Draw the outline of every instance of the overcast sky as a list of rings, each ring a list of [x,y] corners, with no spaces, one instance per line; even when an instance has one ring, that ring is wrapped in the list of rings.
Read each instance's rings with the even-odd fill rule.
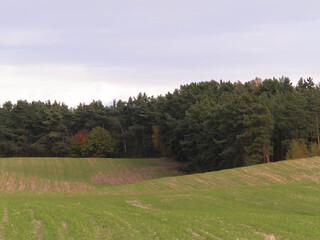
[[[313,77],[316,82],[320,81],[320,1],[315,0],[146,0],[4,0],[0,2],[0,104],[9,100],[14,102],[19,99],[34,100],[56,100],[75,107],[81,102],[89,103],[94,99],[109,104],[114,99],[126,100],[130,96],[135,96],[140,92],[145,92],[149,95],[165,94],[186,83],[212,80],[250,81],[256,77],[267,78],[289,76],[293,82],[302,77]]]

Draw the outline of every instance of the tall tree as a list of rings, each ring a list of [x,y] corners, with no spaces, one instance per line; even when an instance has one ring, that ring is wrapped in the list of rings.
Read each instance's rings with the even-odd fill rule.
[[[69,138],[68,129],[63,123],[62,118],[63,118],[62,113],[62,109],[61,105],[56,102],[55,101],[52,105],[49,101],[45,110],[46,118],[42,123],[44,127],[44,131],[38,141],[33,144],[33,148],[43,154],[50,156],[64,156],[68,151],[67,147],[68,147],[67,143]]]

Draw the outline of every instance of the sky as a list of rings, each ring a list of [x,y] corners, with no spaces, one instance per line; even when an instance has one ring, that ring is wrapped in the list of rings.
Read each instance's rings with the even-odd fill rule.
[[[139,92],[145,92],[150,96],[164,95],[183,84],[210,80],[237,81],[250,81],[256,77],[267,78],[286,76],[295,82],[301,77],[312,77],[316,82],[320,81],[320,1],[315,0],[135,0],[12,0],[0,2],[0,102],[21,100],[36,101],[56,100],[74,108],[80,103],[89,103],[93,100],[100,100],[108,106],[114,99],[126,101],[129,96],[137,96]]]

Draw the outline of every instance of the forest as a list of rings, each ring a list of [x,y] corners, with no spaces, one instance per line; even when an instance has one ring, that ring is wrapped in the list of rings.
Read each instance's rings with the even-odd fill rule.
[[[300,79],[294,87],[289,78],[283,77],[263,80],[258,78],[245,83],[237,82],[210,81],[183,85],[171,93],[154,97],[141,93],[135,97],[130,97],[127,101],[115,100],[111,106],[104,106],[101,101],[94,101],[89,104],[80,104],[76,107],[72,108],[63,103],[19,100],[15,103],[8,101],[2,104],[0,111],[0,157],[162,157],[169,157],[185,163],[184,172],[203,172],[257,164],[295,158],[301,158],[319,155],[320,151],[319,130],[320,96],[320,86],[314,82],[312,78]]]

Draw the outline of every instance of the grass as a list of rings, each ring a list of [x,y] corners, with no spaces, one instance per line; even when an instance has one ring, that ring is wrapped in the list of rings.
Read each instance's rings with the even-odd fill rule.
[[[70,158],[2,158],[0,162],[1,175],[0,180],[0,190],[19,191],[23,190],[40,191],[72,191],[93,189],[101,187],[101,184],[117,185],[122,184],[139,182],[145,180],[162,177],[180,175],[178,172],[170,168],[170,164],[165,161],[158,161],[147,159],[118,159]]]
[[[179,173],[162,168],[160,163],[146,159],[0,159],[1,174],[7,176],[10,184],[14,182],[15,188],[0,192],[0,239],[265,239],[267,234],[274,234],[277,239],[320,239],[320,162],[320,158],[302,159],[208,173],[182,176],[171,176]],[[100,172],[114,176],[122,173],[124,170],[148,174],[160,178],[127,185],[96,184],[91,182],[92,176]],[[22,176],[25,181],[36,180],[48,184],[53,182],[80,183],[91,187],[70,189],[62,188],[44,190],[41,184],[35,185],[32,192],[29,187],[21,188],[19,180]],[[0,188],[4,189],[8,182],[2,177]],[[146,168],[151,171],[137,171]],[[10,181],[9,176],[14,176]]]

